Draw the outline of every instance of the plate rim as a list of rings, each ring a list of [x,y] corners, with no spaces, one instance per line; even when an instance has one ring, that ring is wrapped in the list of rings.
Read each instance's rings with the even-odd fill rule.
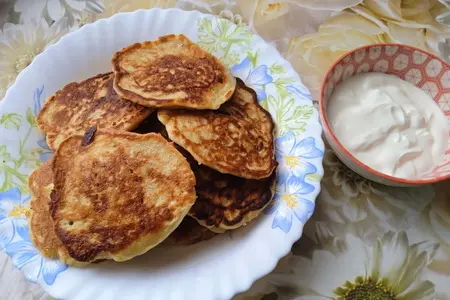
[[[26,74],[33,71],[40,60],[49,59],[45,56],[50,56],[54,53],[58,52],[57,48],[77,35],[83,35],[85,31],[109,23],[116,22],[120,19],[126,17],[133,18],[140,13],[157,13],[163,11],[173,11],[176,13],[188,15],[195,15],[199,18],[210,18],[221,19],[221,17],[216,15],[203,13],[195,10],[188,11],[177,8],[170,8],[166,9],[158,8],[140,9],[130,12],[120,12],[110,17],[97,20],[95,22],[87,24],[62,36],[56,43],[50,45],[42,52],[36,56],[30,64],[19,74],[11,87],[7,89],[6,93],[2,101],[0,101],[0,112],[4,111],[7,104],[12,100],[4,101],[10,98],[14,91],[20,88]],[[249,289],[255,281],[259,279],[273,271],[278,263],[278,261],[289,253],[294,243],[303,235],[303,231],[305,224],[300,223],[297,227],[293,226],[290,232],[286,233],[284,237],[285,242],[269,250],[270,256],[265,257],[265,262],[261,264],[258,270],[240,276],[240,285],[234,279],[228,289],[224,292],[220,289],[213,295],[217,298],[230,299],[235,295]],[[304,84],[300,76],[295,70],[290,62],[285,58],[281,54],[272,44],[267,42],[258,33],[252,32],[252,37],[257,37],[259,41],[264,43],[270,50],[278,54],[277,60],[290,68],[289,72],[296,81]],[[314,116],[307,121],[308,125],[316,127],[320,129],[314,137],[321,147],[324,145],[322,134],[323,132],[319,119],[319,115],[313,101],[309,100],[315,112]],[[319,181],[314,185],[315,189],[308,195],[315,204],[321,189],[320,183],[324,175],[323,162],[323,157],[319,158],[320,163],[315,164]],[[48,293],[52,295],[50,286],[43,284],[39,285]],[[247,263],[248,269],[255,263]],[[74,293],[71,298],[76,296]]]

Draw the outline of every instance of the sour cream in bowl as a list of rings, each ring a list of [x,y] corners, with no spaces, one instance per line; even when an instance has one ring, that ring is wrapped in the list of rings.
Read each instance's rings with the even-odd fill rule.
[[[350,52],[341,58],[331,67],[323,82],[320,103],[320,115],[325,135],[331,147],[346,165],[364,177],[383,184],[401,186],[430,183],[450,178],[450,140],[449,136],[450,112],[450,66],[434,55],[409,46],[394,44],[377,44],[363,47]]]

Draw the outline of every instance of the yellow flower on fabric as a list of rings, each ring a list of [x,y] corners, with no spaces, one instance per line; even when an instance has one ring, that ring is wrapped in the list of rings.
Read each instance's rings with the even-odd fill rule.
[[[107,18],[117,13],[124,12],[129,12],[134,11],[140,9],[163,8],[170,8],[175,6],[178,0],[109,0],[105,2],[105,7],[103,12],[97,16],[98,19],[103,18]]]
[[[219,15],[220,17],[228,20],[236,24],[241,26],[245,26],[245,24],[241,15],[237,14],[235,14],[231,11],[227,10],[224,10],[219,13]]]
[[[288,50],[286,55],[297,71],[302,75],[302,79],[311,91],[314,100],[318,100],[320,84],[326,72],[333,62],[348,51],[367,44],[393,42],[406,44],[426,50],[439,55],[440,49],[440,44],[450,37],[450,27],[436,22],[436,17],[449,10],[445,5],[436,0],[394,0],[390,1],[366,0],[361,3],[334,15],[320,25],[317,33],[294,38],[290,40]]]
[[[261,25],[268,22],[279,18],[285,15],[289,12],[289,4],[285,1],[277,1],[263,0],[261,1],[257,1],[257,5],[255,6],[255,10],[253,15],[248,17],[255,26]]]
[[[444,4],[437,0],[399,0],[389,1],[365,0],[364,4],[351,8],[351,10],[361,15],[378,24],[386,24],[387,42],[401,43],[420,48],[438,55],[440,54],[439,43],[445,42],[445,38],[450,38],[450,27],[439,23],[436,18],[449,10]]]
[[[0,35],[0,99],[2,99],[8,87],[13,83],[20,72],[31,63],[33,59],[49,45],[55,42],[62,36],[71,30],[67,24],[66,19],[56,22],[50,26],[42,19],[38,21],[34,19],[30,19],[23,24],[5,24],[4,28]]]
[[[364,3],[365,6],[374,13],[381,17],[382,19],[389,20],[402,20],[402,15],[401,9],[402,1],[400,0],[388,0],[390,1],[382,0],[365,0]]]
[[[354,6],[364,1],[362,0],[332,0],[334,1],[326,0],[293,0],[289,1],[292,2],[301,6],[312,9],[323,10],[327,10],[340,11],[347,8]]]
[[[370,44],[384,42],[381,38],[385,33],[384,29],[360,15],[351,12],[343,11],[331,17],[320,26],[317,33],[310,34],[295,38],[290,41],[286,56],[300,74],[304,83],[307,85],[311,92],[314,100],[318,100],[320,83],[325,73],[334,61],[351,49]]]

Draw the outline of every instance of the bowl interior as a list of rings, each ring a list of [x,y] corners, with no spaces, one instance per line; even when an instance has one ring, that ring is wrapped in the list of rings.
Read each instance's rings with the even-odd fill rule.
[[[447,118],[448,124],[450,129],[450,66],[439,58],[431,54],[416,48],[404,45],[390,44],[377,44],[363,47],[350,52],[338,60],[329,71],[324,80],[321,93],[321,103],[323,124],[324,130],[341,151],[349,155],[353,162],[368,171],[379,176],[395,181],[410,182],[415,182],[418,180],[403,180],[380,173],[363,164],[350,154],[339,142],[332,132],[327,119],[326,112],[328,100],[334,89],[339,84],[346,79],[359,73],[374,72],[379,72],[394,75],[409,82],[423,90],[430,95],[439,106]],[[450,178],[450,140],[443,160],[440,165],[422,176],[421,183],[433,182],[448,178]]]

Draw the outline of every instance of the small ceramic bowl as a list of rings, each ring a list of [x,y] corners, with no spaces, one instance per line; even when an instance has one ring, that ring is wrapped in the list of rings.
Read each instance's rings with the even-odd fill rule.
[[[327,117],[327,105],[334,88],[346,79],[359,73],[372,72],[380,72],[394,75],[409,82],[422,89],[432,97],[447,117],[450,129],[450,66],[441,59],[432,54],[416,48],[399,44],[373,44],[356,49],[344,55],[334,63],[325,76],[322,83],[320,99],[320,116],[325,136],[330,145],[340,159],[350,168],[362,176],[379,183],[395,186],[408,186],[432,183],[450,178],[450,144],[448,147],[442,163],[420,179],[407,179],[390,176],[376,171],[354,157],[339,141],[333,133]]]

